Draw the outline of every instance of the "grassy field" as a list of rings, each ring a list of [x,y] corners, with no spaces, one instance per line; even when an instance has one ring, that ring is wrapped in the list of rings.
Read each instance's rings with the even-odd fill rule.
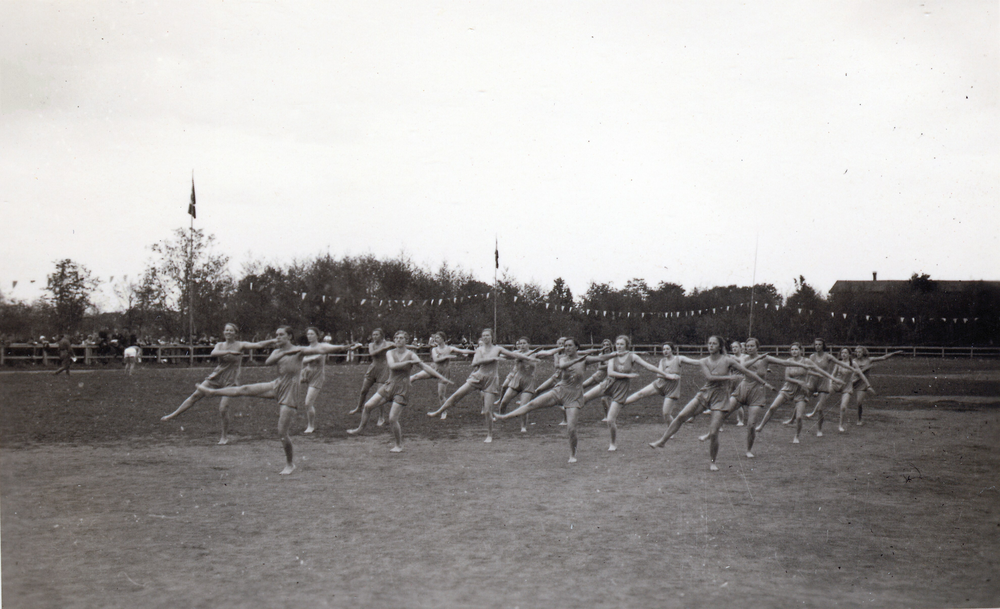
[[[442,422],[422,414],[435,405],[434,383],[420,382],[403,421],[405,452],[391,455],[387,430],[373,426],[359,439],[345,435],[363,368],[332,367],[320,402],[317,434],[293,437],[299,467],[292,476],[278,477],[284,458],[276,437],[277,409],[271,400],[240,399],[233,405],[234,444],[218,447],[218,400],[205,400],[173,422],[161,423],[207,370],[147,368],[129,379],[115,369],[81,371],[68,378],[27,371],[0,373],[0,515],[4,607],[484,606],[491,607],[669,606],[952,607],[1000,606],[1000,361],[895,359],[877,366],[871,380],[880,393],[866,406],[866,425],[837,434],[835,420],[818,439],[811,421],[800,445],[791,445],[792,430],[773,422],[758,439],[754,461],[744,458],[744,429],[728,423],[722,431],[718,473],[708,473],[707,445],[696,440],[707,428],[707,416],[687,426],[660,451],[645,446],[663,432],[655,398],[628,408],[620,418],[619,452],[609,454],[600,406],[593,402],[583,413],[579,464],[567,465],[568,448],[558,411],[541,411],[525,435],[514,420],[500,425],[493,444],[484,445],[478,395],[468,397]],[[271,369],[245,368],[243,382],[272,379]],[[684,379],[684,400],[697,389],[697,373]]]

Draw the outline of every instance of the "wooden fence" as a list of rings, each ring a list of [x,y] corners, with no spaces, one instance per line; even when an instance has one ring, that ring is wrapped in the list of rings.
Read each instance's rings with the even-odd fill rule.
[[[213,359],[211,355],[214,345],[197,345],[170,344],[142,346],[142,364],[194,366],[210,364]],[[867,346],[871,355],[877,356],[896,351],[903,351],[902,356],[946,358],[1000,358],[1000,347],[889,346]],[[44,345],[13,343],[0,347],[0,366],[23,365],[56,366],[59,361],[55,344]],[[121,360],[121,355],[115,352],[101,352],[96,345],[81,344],[73,346],[73,353],[77,360],[77,365],[102,365]],[[370,359],[366,353],[348,352],[350,353],[328,355],[328,364],[365,363]],[[681,354],[692,356],[707,356],[707,346],[699,345],[677,345]],[[789,345],[763,345],[760,352],[786,357],[789,353]],[[244,361],[263,363],[270,350],[247,350]],[[633,345],[635,351],[649,355],[657,354],[660,348],[658,344]],[[842,346],[853,349],[854,345],[828,345],[828,351],[836,356]],[[807,352],[811,349],[811,344],[805,344]],[[542,345],[541,348],[550,348],[555,345]],[[423,347],[419,350],[426,353],[429,348]]]

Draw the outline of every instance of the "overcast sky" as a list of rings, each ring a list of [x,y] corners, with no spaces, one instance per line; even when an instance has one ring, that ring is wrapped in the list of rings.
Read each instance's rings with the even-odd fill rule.
[[[580,295],[593,280],[622,287],[632,276],[700,288],[751,282],[758,239],[756,278],[789,293],[798,274],[825,293],[837,279],[906,279],[915,271],[940,279],[1000,279],[1000,127],[998,123],[1000,23],[995,0],[931,2],[376,2],[41,2],[9,0],[0,5],[0,198],[0,293],[20,300],[37,298],[56,259],[73,258],[104,280],[141,274],[153,244],[184,226],[193,170],[199,199],[196,226],[214,234],[236,273],[251,258],[282,264],[322,253],[389,257],[404,253],[434,270],[444,261],[492,282],[494,237],[499,240],[501,270],[547,289],[559,275]]]

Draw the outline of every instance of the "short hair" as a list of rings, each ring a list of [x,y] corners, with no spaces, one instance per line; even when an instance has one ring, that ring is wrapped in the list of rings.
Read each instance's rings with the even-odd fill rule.
[[[405,337],[408,342],[410,336],[408,332],[404,330],[400,329],[395,332],[393,336],[395,337],[400,335],[401,334]]]
[[[279,330],[283,330],[288,336],[289,340],[292,340],[294,337],[294,332],[291,326],[287,325],[282,325],[278,327]]]
[[[317,340],[322,340],[323,336],[323,335],[317,327],[313,326],[308,326],[305,331],[306,335],[311,330],[316,334],[317,338]]]
[[[630,348],[631,346],[631,338],[626,335],[618,335],[615,340],[615,344],[620,339],[624,339],[626,343],[626,348]]]
[[[227,322],[226,324],[225,322],[224,328],[228,328],[230,327],[232,328],[234,332],[239,333],[239,328],[235,323],[231,322]]]
[[[745,344],[748,345],[751,341],[755,343],[758,347],[760,346],[760,342],[757,338],[753,337],[750,337],[746,339]]]
[[[529,344],[529,346],[531,342],[530,339],[526,336],[522,336],[518,338],[516,342],[524,341],[524,342]]]
[[[826,341],[822,338],[818,337],[814,339],[814,345],[817,341],[818,342],[822,344],[822,350],[825,351],[827,346]]]
[[[579,342],[573,337],[563,337],[566,343],[572,342],[578,349],[580,346]]]

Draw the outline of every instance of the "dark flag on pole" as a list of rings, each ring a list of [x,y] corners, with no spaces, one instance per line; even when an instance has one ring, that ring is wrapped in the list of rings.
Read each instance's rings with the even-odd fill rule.
[[[188,209],[188,213],[194,220],[196,217],[196,204],[195,187],[194,182],[192,177],[192,188],[190,201]]]
[[[495,268],[499,270],[499,258],[498,245],[498,241],[495,241]]]

